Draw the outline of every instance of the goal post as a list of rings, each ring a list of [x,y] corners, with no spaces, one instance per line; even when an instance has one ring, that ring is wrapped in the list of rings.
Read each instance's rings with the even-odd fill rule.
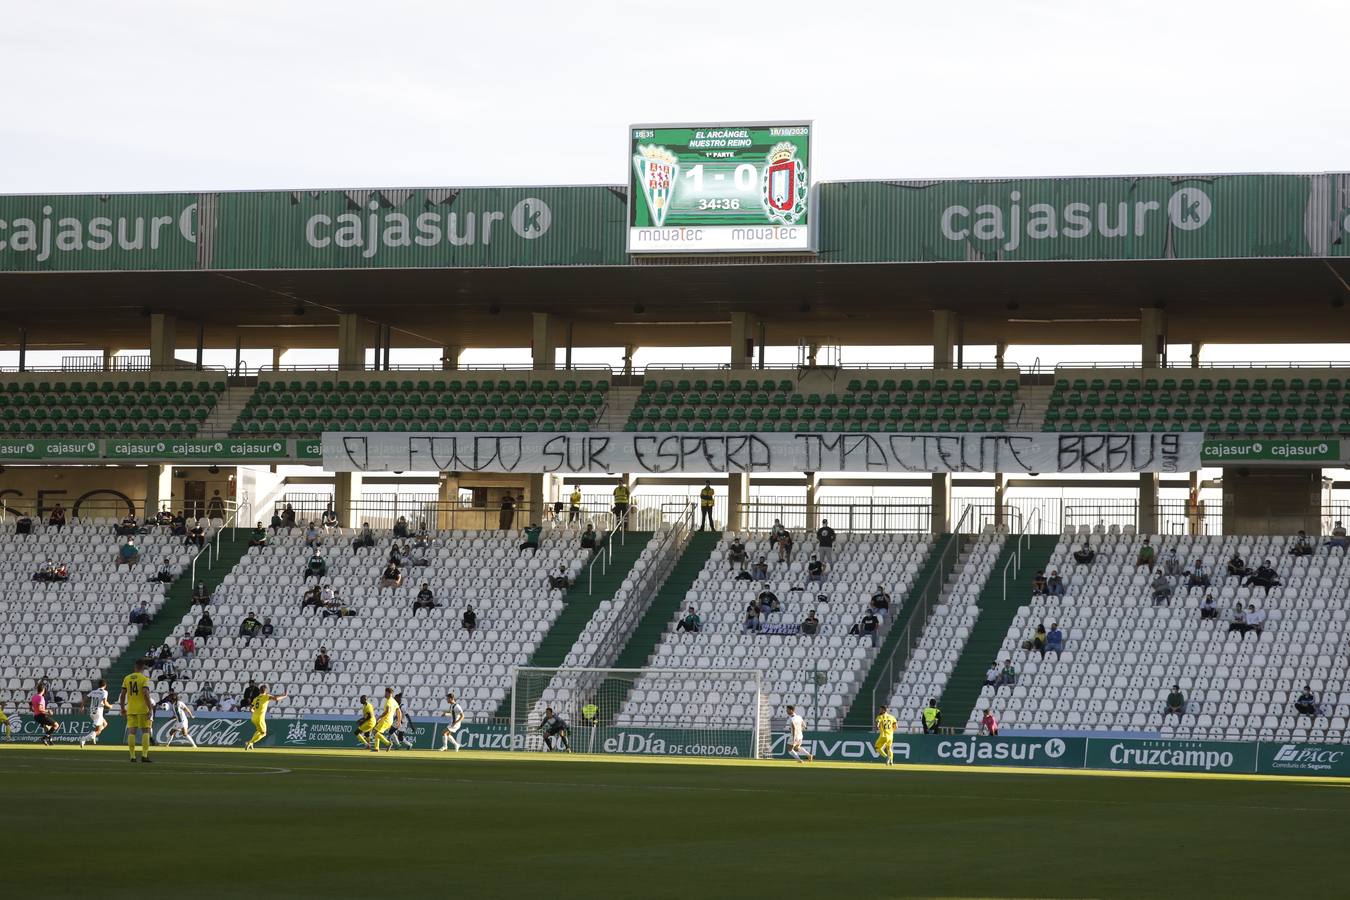
[[[770,711],[761,670],[643,668],[639,669],[568,667],[515,667],[510,708],[510,747],[514,750],[541,751],[570,749],[572,753],[713,757],[718,758],[766,758],[771,754]],[[549,734],[542,726],[548,708],[566,725],[566,743],[560,734]]]

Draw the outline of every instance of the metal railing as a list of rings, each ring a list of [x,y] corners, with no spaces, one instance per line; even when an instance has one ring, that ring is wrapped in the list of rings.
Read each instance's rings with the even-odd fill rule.
[[[836,502],[832,501],[819,502],[814,505],[812,521],[808,519],[808,508],[804,500],[773,500],[754,498],[743,506],[742,529],[750,532],[769,531],[779,519],[785,527],[795,530],[814,530],[826,519],[836,531],[858,533],[929,533],[931,529],[931,503]]]
[[[878,709],[882,698],[888,698],[899,676],[907,665],[928,621],[933,608],[939,600],[948,575],[959,558],[967,537],[978,533],[973,515],[973,508],[968,507],[953,529],[953,538],[942,551],[937,564],[915,594],[915,601],[921,605],[909,613],[901,635],[881,669],[872,690],[871,709]],[[884,692],[878,698],[878,692],[884,688]]]
[[[197,584],[197,564],[203,554],[207,555],[206,567],[210,570],[214,568],[220,557],[220,545],[222,536],[226,528],[230,529],[233,538],[237,529],[239,508],[236,506],[216,530],[214,536],[193,556],[191,566],[190,584],[194,590]]]
[[[1002,573],[1002,587],[1003,603],[1007,603],[1009,570],[1011,567],[1014,580],[1020,576],[1022,565],[1022,554],[1029,545],[1032,530],[1039,522],[1039,510],[1034,508],[1021,530],[1015,533],[1013,553],[1005,564]]]

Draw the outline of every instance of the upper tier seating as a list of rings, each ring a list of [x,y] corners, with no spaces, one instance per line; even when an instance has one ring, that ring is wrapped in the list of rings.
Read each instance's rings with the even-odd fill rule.
[[[1007,430],[1018,387],[1017,376],[987,376],[974,372],[845,372],[833,381],[787,377],[691,377],[677,373],[659,373],[647,379],[625,429],[631,431],[773,431],[978,432]]]
[[[61,708],[70,710],[137,635],[141,626],[129,624],[131,610],[144,600],[152,614],[163,606],[166,585],[150,581],[166,557],[175,576],[189,567],[196,548],[185,546],[182,538],[157,533],[136,536],[141,552],[138,565],[115,567],[114,558],[123,539],[113,535],[113,520],[90,519],[70,522],[64,529],[37,526],[33,535],[16,535],[8,523],[0,534],[0,704],[8,713],[27,711],[27,700],[39,677],[49,677],[54,693],[68,700]],[[47,559],[69,566],[68,581],[36,583],[31,577]],[[108,687],[115,700],[121,685]]]
[[[210,607],[216,636],[204,642],[184,687],[192,698],[208,685],[218,693],[238,692],[252,675],[291,693],[283,708],[287,714],[326,714],[355,712],[359,695],[379,696],[387,685],[403,691],[409,713],[435,714],[447,690],[455,690],[470,721],[491,717],[511,686],[510,666],[524,664],[564,607],[563,592],[549,589],[546,578],[564,564],[575,578],[586,555],[578,546],[578,528],[546,531],[538,552],[519,552],[519,532],[433,532],[425,556],[428,566],[408,566],[401,586],[386,589],[378,584],[393,541],[385,534],[373,548],[352,550],[353,531],[345,529],[324,539],[329,574],[323,581],[357,612],[353,617],[324,617],[313,608],[301,609],[303,592],[317,580],[303,578],[310,553],[299,530],[273,535],[265,548],[252,548],[216,590]],[[276,632],[270,640],[239,638],[238,626],[248,612],[271,620]],[[428,582],[441,608],[414,613],[412,604],[423,582]],[[180,622],[173,640],[194,632],[199,610],[192,610]],[[468,604],[477,612],[477,629],[470,635],[461,628],[461,616]],[[330,651],[332,672],[314,672],[314,661],[321,647]]]
[[[805,568],[817,548],[814,538],[797,540],[790,563],[779,563],[764,534],[745,540],[751,562],[761,555],[770,558],[769,587],[778,596],[782,610],[764,616],[764,626],[798,626],[813,608],[821,622],[818,635],[743,633],[746,606],[761,590],[758,582],[733,580],[737,570],[728,565],[727,550],[731,537],[724,536],[674,616],[648,665],[657,669],[757,668],[765,673],[765,687],[772,715],[781,716],[784,703],[808,704],[812,699],[811,671],[818,667],[826,676],[826,685],[820,689],[821,707],[811,727],[830,728],[839,724],[878,651],[871,638],[849,635],[850,627],[859,621],[878,586],[883,586],[893,599],[889,615],[882,617],[879,645],[909,591],[934,541],[930,536],[908,534],[840,535],[834,547],[834,561],[822,586],[807,585]],[[711,723],[746,722],[751,713],[738,701],[710,702],[700,707],[700,685],[692,678],[675,686],[668,678],[640,676],[616,719],[618,725],[660,725],[667,709],[678,703],[683,714]],[[691,604],[702,617],[701,633],[678,632],[675,626]]]
[[[989,576],[1006,539],[1006,535],[991,533],[981,536],[973,546],[955,586],[945,600],[936,606],[924,628],[920,640],[895,689],[890,704],[892,713],[899,721],[900,731],[921,731],[921,712],[928,699],[941,697],[979,614],[978,597]]]
[[[149,436],[194,437],[227,386],[224,379],[215,376],[146,378],[112,375],[89,379],[35,378],[8,380],[0,391],[0,436],[93,438],[103,436]]]
[[[1146,370],[1059,370],[1043,426],[1044,431],[1194,431],[1223,436],[1297,436],[1350,435],[1350,373],[1338,369],[1248,369]]]
[[[439,372],[391,375],[354,373],[298,375],[290,372],[262,380],[232,428],[233,435],[284,437],[313,435],[336,430],[376,432],[432,431],[445,432],[468,431],[590,431],[606,401],[609,384],[608,378],[580,377],[574,372],[546,372],[477,376]]]
[[[1003,643],[1002,656],[1012,656],[1019,675],[1014,687],[985,688],[977,712],[991,701],[1005,729],[1070,729],[1162,732],[1163,736],[1202,739],[1346,741],[1350,694],[1346,689],[1350,600],[1350,565],[1344,552],[1314,543],[1314,556],[1293,557],[1289,536],[1152,537],[1160,556],[1174,545],[1187,570],[1199,558],[1211,572],[1219,619],[1201,619],[1199,607],[1206,590],[1180,584],[1169,605],[1153,605],[1149,569],[1135,566],[1141,539],[1132,535],[1095,535],[1090,538],[1099,555],[1091,566],[1076,566],[1071,555],[1083,538],[1059,544],[1049,566],[1066,575],[1067,593],[1062,597],[1034,597],[1019,612]],[[1226,562],[1236,550],[1251,567],[1269,558],[1283,585],[1269,590],[1241,586],[1242,579],[1226,575]],[[1039,624],[1058,623],[1067,640],[1061,656],[1020,649]],[[1262,633],[1230,631],[1228,617],[1237,601],[1269,613]],[[1306,684],[1316,693],[1326,715],[1300,716],[1292,704]],[[1164,702],[1173,684],[1179,684],[1187,702],[1185,716],[1164,716]],[[975,730],[975,712],[966,730]]]

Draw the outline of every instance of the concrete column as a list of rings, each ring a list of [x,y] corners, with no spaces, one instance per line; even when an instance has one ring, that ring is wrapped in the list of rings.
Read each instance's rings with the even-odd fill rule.
[[[338,362],[340,370],[361,371],[365,369],[365,354],[367,346],[367,325],[357,314],[345,313],[338,316]]]
[[[362,524],[360,520],[361,513],[356,507],[361,491],[361,477],[358,473],[340,472],[335,474],[334,491],[334,508],[342,527],[357,528]]]
[[[158,511],[163,507],[172,505],[172,465],[153,464],[146,467],[145,498],[145,507],[141,513],[142,519]]]
[[[950,516],[951,484],[951,473],[932,473],[931,527],[931,532],[938,535],[950,532],[951,527]]]
[[[1005,359],[1008,346],[1006,342],[1001,341],[996,344],[995,353],[995,358],[996,368],[1001,370],[1005,368]]]
[[[742,473],[729,473],[728,481],[727,529],[732,532],[742,531],[745,526],[745,508],[749,498],[749,475]]]
[[[463,350],[462,346],[456,345],[448,345],[442,348],[442,369],[446,371],[457,371],[459,368],[459,359]]]
[[[440,474],[438,483],[437,512],[436,522],[434,527],[439,530],[452,529],[458,527],[455,522],[455,509],[458,503],[459,478],[457,473],[444,473]]]
[[[1188,533],[1193,536],[1204,534],[1204,514],[1200,499],[1200,471],[1189,472],[1188,481],[1188,498],[1187,511]]]
[[[629,376],[633,374],[633,358],[638,347],[632,344],[624,346],[623,367],[623,374]]]
[[[734,370],[752,369],[754,366],[753,339],[755,324],[754,318],[748,313],[732,311],[729,343],[730,349],[730,367]]]
[[[552,316],[547,313],[534,313],[532,319],[532,362],[534,370],[545,371],[553,371],[556,367],[556,340],[554,335],[555,323]]]
[[[1006,494],[1006,477],[1004,473],[994,473],[994,523],[996,530],[1001,530],[1006,526],[1004,508]]]
[[[956,341],[958,326],[958,315],[950,310],[934,309],[932,313],[933,317],[933,347],[934,369],[953,368],[955,357],[953,348]]]
[[[1162,364],[1164,347],[1165,319],[1163,309],[1148,307],[1140,309],[1141,364],[1145,368],[1158,368]]]
[[[176,345],[176,320],[174,316],[154,312],[150,317],[150,367],[155,370],[172,369],[176,367],[175,359]]]
[[[1138,517],[1137,529],[1140,534],[1158,534],[1159,474],[1146,472],[1140,474]]]
[[[819,477],[817,473],[809,472],[805,473],[807,481],[805,502],[806,526],[809,530],[813,531],[820,527],[817,494],[819,486]]]
[[[288,348],[280,347],[274,347],[272,350],[272,366],[273,370],[279,370],[282,364],[283,357]]]
[[[1200,362],[1201,354],[1204,344],[1198,341],[1191,344],[1190,362],[1191,368],[1200,368]]]
[[[102,370],[105,372],[113,372],[114,360],[118,350],[117,348],[106,347],[102,349],[103,359],[103,366]]]
[[[527,476],[526,502],[528,506],[529,513],[528,518],[531,525],[542,525],[545,517],[544,512],[546,500],[546,484],[547,476],[542,473],[535,473]]]

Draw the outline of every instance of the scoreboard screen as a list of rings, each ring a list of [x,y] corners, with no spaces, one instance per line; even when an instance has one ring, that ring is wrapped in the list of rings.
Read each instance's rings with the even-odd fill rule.
[[[631,126],[629,136],[628,252],[633,253],[755,253],[781,251],[809,252],[812,248],[810,220],[810,122],[777,123]]]

